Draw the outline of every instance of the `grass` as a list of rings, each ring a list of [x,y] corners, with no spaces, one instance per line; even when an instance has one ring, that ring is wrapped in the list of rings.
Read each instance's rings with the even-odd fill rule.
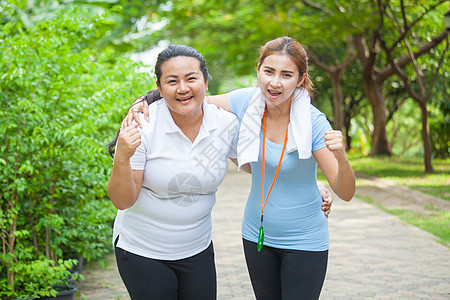
[[[450,244],[450,228],[449,224],[450,216],[450,211],[438,211],[434,213],[427,215],[415,212],[405,210],[397,209],[387,209],[386,211],[398,217],[402,220],[432,234],[440,239],[442,243],[448,247]]]
[[[394,182],[397,184],[402,185],[445,200],[450,201],[450,159],[434,159],[432,163],[435,170],[434,174],[424,174],[424,164],[422,159],[402,159],[391,157],[366,157],[359,155],[349,155],[351,165],[355,172],[362,173],[371,176],[383,178]]]
[[[425,207],[429,212],[425,214],[402,209],[388,209],[381,204],[375,201],[368,196],[356,194],[357,198],[374,205],[390,214],[398,217],[405,222],[413,225],[437,237],[439,242],[448,247],[450,246],[450,228],[449,224],[450,220],[450,211],[445,211],[439,210],[432,206]]]
[[[422,159],[403,159],[391,157],[365,157],[360,155],[350,154],[349,159],[352,167],[356,173],[362,173],[366,175],[382,178],[410,188],[445,200],[450,201],[450,159],[436,159],[432,161],[436,173],[430,174],[424,174],[424,164]],[[424,213],[417,212],[401,209],[389,209],[367,196],[357,194],[358,198],[375,205],[381,209],[389,213],[398,217],[402,220],[434,235],[447,247],[450,245],[450,211],[439,210],[430,205],[424,206]],[[319,170],[319,180],[326,181],[326,180]]]

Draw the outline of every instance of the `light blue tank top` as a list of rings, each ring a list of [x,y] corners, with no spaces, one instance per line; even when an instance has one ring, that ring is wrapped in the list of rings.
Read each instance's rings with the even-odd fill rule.
[[[289,249],[309,251],[322,251],[327,250],[329,245],[328,224],[327,219],[321,209],[322,199],[317,187],[317,163],[312,155],[309,159],[299,159],[298,151],[289,153],[285,152],[284,157],[276,181],[264,210],[264,245],[284,249]],[[262,133],[260,133],[260,150],[258,162],[251,163],[252,175],[252,187],[246,204],[242,226],[242,236],[247,240],[254,242],[258,241],[262,203],[262,178],[261,174],[262,168]],[[312,137],[312,151],[318,150],[326,146],[324,140],[324,132],[332,129],[324,114],[311,105]],[[266,138],[265,189],[265,197],[272,182],[280,157],[283,145],[274,143]],[[229,106],[241,122],[249,103],[258,88],[243,88],[227,94]]]

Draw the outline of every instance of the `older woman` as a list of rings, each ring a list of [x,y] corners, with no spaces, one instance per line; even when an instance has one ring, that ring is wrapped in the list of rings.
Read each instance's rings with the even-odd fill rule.
[[[151,121],[139,129],[135,123],[129,126],[123,125],[118,136],[113,168],[108,185],[108,194],[118,211],[114,226],[114,239],[116,258],[119,272],[132,299],[216,299],[216,276],[213,247],[211,237],[211,210],[215,202],[215,194],[226,173],[227,157],[235,158],[238,132],[238,122],[235,116],[204,101],[208,85],[208,73],[203,56],[195,49],[182,45],[172,45],[159,54],[155,69],[158,89],[164,100],[150,106]]]

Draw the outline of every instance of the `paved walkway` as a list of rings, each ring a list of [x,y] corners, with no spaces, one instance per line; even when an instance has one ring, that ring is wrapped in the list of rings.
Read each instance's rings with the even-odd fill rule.
[[[356,198],[348,203],[335,198],[329,221],[330,241],[329,267],[320,299],[384,299],[450,299],[450,253],[449,248],[435,241],[433,236],[413,226],[403,223],[397,218],[384,212],[379,209]],[[232,169],[228,173],[217,194],[217,202],[213,210],[213,238],[215,247],[218,282],[218,299],[254,299],[246,268],[241,244],[240,227],[245,202],[250,186],[250,175],[239,173]],[[86,278],[80,285],[80,291],[89,299],[129,299],[115,267],[114,259],[111,255],[106,269],[91,267],[82,272]]]

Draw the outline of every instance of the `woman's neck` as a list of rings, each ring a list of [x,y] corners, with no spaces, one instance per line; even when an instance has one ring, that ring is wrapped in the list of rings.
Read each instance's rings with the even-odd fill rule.
[[[266,103],[266,117],[270,119],[283,119],[288,118],[289,120],[290,114],[291,104],[291,100],[288,100],[278,105],[267,105]]]
[[[197,136],[201,126],[203,118],[203,106],[201,108],[187,115],[180,114],[173,111],[169,109],[170,112],[175,123],[190,141],[193,142]]]
[[[275,143],[279,144],[283,144],[285,138],[287,126],[288,126],[290,118],[290,100],[276,106],[266,105],[266,138]]]

